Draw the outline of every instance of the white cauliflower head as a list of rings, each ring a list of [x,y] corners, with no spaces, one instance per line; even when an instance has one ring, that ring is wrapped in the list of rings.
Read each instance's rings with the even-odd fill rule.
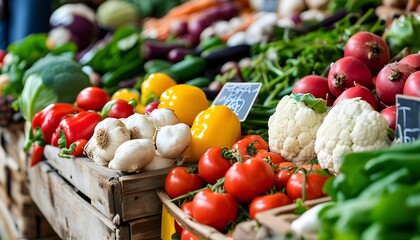
[[[315,149],[319,163],[322,168],[327,168],[339,174],[339,169],[341,165],[340,158],[345,153],[379,149],[383,147],[389,146],[391,142],[388,136],[388,124],[385,118],[378,112],[373,109],[370,104],[363,100],[355,98],[342,101],[333,107],[328,113],[316,134]]]
[[[304,102],[296,100],[292,95],[287,95],[282,98],[277,105],[275,113],[269,118],[268,126],[269,142],[268,140],[270,151],[271,151],[279,154],[288,161],[291,161],[298,164],[306,163],[317,158],[314,149],[315,140],[317,131],[323,120],[327,112],[320,113],[309,107]],[[321,103],[325,106],[324,102]]]

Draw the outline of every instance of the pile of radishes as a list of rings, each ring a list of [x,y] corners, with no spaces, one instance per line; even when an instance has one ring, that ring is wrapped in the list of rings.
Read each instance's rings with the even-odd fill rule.
[[[99,165],[107,166],[111,169],[129,173],[134,172],[147,171],[169,167],[173,166],[178,158],[180,158],[191,143],[192,137],[190,127],[184,123],[180,123],[177,117],[172,110],[164,108],[154,109],[149,115],[136,113],[124,119],[112,118],[108,117],[97,124],[93,135],[84,148],[85,154],[96,163]]]
[[[358,97],[368,102],[373,108],[381,113],[389,123],[389,127],[395,130],[396,116],[396,95],[399,94],[420,97],[420,53],[412,53],[395,62],[390,62],[390,52],[387,44],[384,39],[379,36],[369,32],[358,32],[349,38],[344,48],[344,56],[331,64],[327,77],[312,75],[307,76],[299,80],[294,86],[293,93],[312,93],[315,97],[325,99],[328,106],[333,106],[342,100]]]

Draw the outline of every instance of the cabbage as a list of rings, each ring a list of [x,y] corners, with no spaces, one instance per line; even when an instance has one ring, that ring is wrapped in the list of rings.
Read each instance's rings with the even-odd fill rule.
[[[19,107],[25,120],[32,121],[33,116],[38,112],[50,104],[55,102],[74,103],[79,92],[83,89],[91,85],[89,78],[81,69],[81,65],[69,58],[61,56],[47,56],[39,60],[30,68],[24,73],[24,88],[18,100]]]

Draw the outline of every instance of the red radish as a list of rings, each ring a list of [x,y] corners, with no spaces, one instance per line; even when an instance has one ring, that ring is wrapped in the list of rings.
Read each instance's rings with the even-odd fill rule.
[[[420,70],[420,53],[412,53],[414,54],[410,54],[402,58],[399,62],[402,63],[406,63],[412,66],[417,70]]]
[[[386,65],[378,74],[376,80],[376,90],[379,100],[385,104],[389,106],[395,104],[396,98],[395,100],[396,94],[402,94],[403,90],[406,80],[413,71],[413,67],[408,64],[404,63],[395,62]]]
[[[375,98],[372,93],[369,89],[360,85],[356,84],[356,85],[347,89],[335,100],[333,105],[335,105],[341,101],[346,99],[357,98],[359,97],[369,103],[373,108],[373,109],[377,110],[377,106]]]
[[[332,64],[328,76],[328,85],[331,92],[336,98],[346,89],[353,86],[356,83],[366,87],[370,89],[373,87],[372,80],[372,76],[370,71],[366,65],[357,59],[353,57],[343,57],[338,60]]]
[[[158,108],[159,103],[158,101],[154,101],[150,103],[145,107],[144,111],[145,115],[149,115],[152,111]]]
[[[390,128],[394,130],[395,130],[396,120],[396,106],[394,105],[390,106],[385,108],[380,112],[382,116],[386,119],[389,125],[389,129]]]
[[[324,77],[316,75],[309,75],[304,77],[295,83],[293,87],[292,93],[300,93],[304,94],[307,93],[311,93],[314,97],[319,98],[326,100],[328,106],[331,106],[333,102],[333,98],[332,94],[329,89],[328,84],[328,79]]]
[[[405,95],[420,97],[420,71],[413,72],[415,73],[410,74],[406,81],[404,85],[403,92],[404,96]]]
[[[369,32],[362,31],[355,34],[351,36],[345,45],[344,50],[344,56],[352,56],[358,59],[367,65],[373,75],[376,75],[390,60],[390,51],[388,46],[386,42],[381,37]]]
[[[378,76],[372,76],[372,83],[374,87],[376,84],[376,77]]]

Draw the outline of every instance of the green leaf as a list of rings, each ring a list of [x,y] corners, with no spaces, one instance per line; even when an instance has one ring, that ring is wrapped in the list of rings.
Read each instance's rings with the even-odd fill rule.
[[[318,113],[324,113],[328,111],[325,100],[321,98],[315,98],[312,94],[306,93],[308,94],[295,94],[289,95],[297,101],[302,102],[308,107],[312,109]]]
[[[52,103],[57,102],[58,97],[52,89],[46,87],[43,83],[42,78],[36,75],[32,75],[27,78],[23,91],[21,95],[18,100],[19,102],[20,110],[25,120],[31,122],[34,115],[41,110],[47,106]]]

